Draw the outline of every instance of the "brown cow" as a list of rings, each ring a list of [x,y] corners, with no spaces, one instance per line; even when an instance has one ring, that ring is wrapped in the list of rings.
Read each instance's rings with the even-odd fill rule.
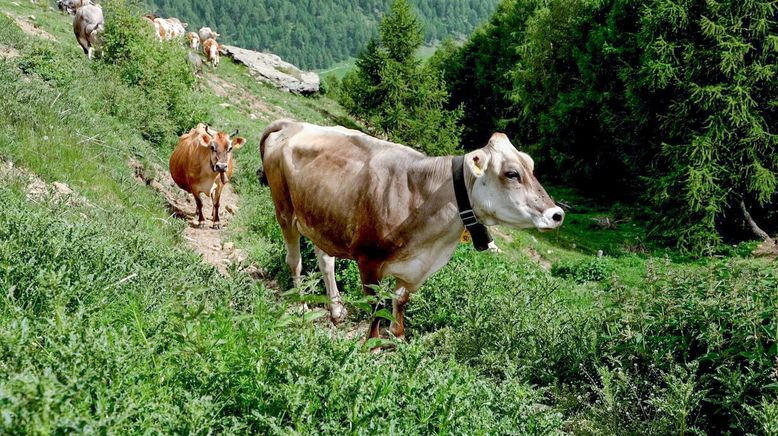
[[[505,134],[495,133],[485,147],[471,152],[462,157],[430,157],[410,148],[371,137],[359,132],[339,127],[323,127],[279,119],[265,130],[260,145],[264,177],[269,186],[287,251],[286,261],[296,284],[301,274],[300,235],[312,240],[330,301],[331,319],[336,323],[342,321],[346,314],[335,282],[334,257],[352,259],[357,262],[365,292],[372,294],[370,287],[389,275],[397,281],[390,332],[397,338],[404,337],[404,309],[411,293],[417,290],[424,281],[448,262],[459,242],[467,221],[469,227],[502,224],[518,228],[556,229],[563,223],[564,211],[557,207],[533,174],[534,164],[530,156],[516,150]],[[368,337],[379,337],[379,322],[376,318],[369,329]],[[454,172],[458,172],[458,184],[455,190]]]
[[[222,48],[215,39],[210,38],[203,42],[203,50],[206,57],[206,61],[214,68],[219,65],[220,57],[220,51]]]
[[[205,222],[200,195],[205,193],[211,197],[213,204],[212,220],[214,229],[220,228],[219,207],[221,192],[231,176],[234,168],[234,161],[231,150],[239,148],[245,143],[245,139],[241,137],[230,139],[238,133],[231,135],[221,132],[214,132],[207,126],[202,123],[188,133],[181,136],[178,144],[172,154],[169,163],[170,172],[173,179],[180,188],[192,194],[195,198],[199,227],[203,227]]]

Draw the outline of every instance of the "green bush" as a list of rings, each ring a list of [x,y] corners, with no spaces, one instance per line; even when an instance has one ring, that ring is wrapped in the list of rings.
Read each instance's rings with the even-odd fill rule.
[[[758,431],[757,424],[750,416],[765,395],[774,389],[778,338],[775,314],[777,310],[775,292],[778,287],[778,270],[734,260],[727,262],[719,262],[710,266],[668,271],[660,264],[649,264],[646,290],[638,292],[632,292],[614,300],[609,312],[608,333],[602,337],[603,360],[613,367],[635,368],[642,372],[658,371],[670,375],[678,365],[692,368],[688,376],[694,379],[694,395],[699,397],[699,426],[709,432],[720,433],[725,432],[744,433]],[[673,384],[665,383],[665,389],[673,389]],[[675,413],[664,408],[664,413]],[[657,412],[658,405],[650,410]]]
[[[179,134],[190,129],[199,122],[207,122],[208,112],[204,110],[194,89],[196,82],[192,67],[187,58],[187,51],[179,41],[159,42],[153,34],[153,27],[142,18],[141,9],[122,0],[113,0],[105,4],[105,30],[102,36],[102,55],[97,68],[119,78],[129,89],[129,95],[113,97],[114,105],[127,106],[113,111],[130,116],[145,138],[155,143],[162,143]],[[105,96],[110,98],[110,90]]]
[[[562,262],[553,266],[552,270],[552,274],[559,277],[571,279],[577,283],[583,283],[591,281],[598,282],[606,280],[610,278],[612,274],[611,270],[602,259],[593,259],[580,262]]]

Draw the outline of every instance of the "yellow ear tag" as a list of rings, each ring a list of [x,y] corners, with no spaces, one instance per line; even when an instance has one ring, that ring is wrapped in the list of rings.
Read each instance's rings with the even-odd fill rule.
[[[472,242],[472,238],[469,231],[466,228],[461,235],[460,238],[460,243],[467,244],[471,243]]]
[[[473,171],[476,177],[479,177],[483,175],[483,171],[481,168],[477,167],[473,167]]]

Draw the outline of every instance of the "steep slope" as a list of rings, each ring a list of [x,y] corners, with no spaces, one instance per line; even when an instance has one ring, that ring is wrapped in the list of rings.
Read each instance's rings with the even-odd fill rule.
[[[189,23],[191,28],[209,26],[221,33],[225,42],[242,47],[273,52],[297,65],[307,69],[323,69],[357,54],[366,44],[369,38],[374,35],[379,18],[388,7],[391,0],[203,0],[194,2],[185,0],[147,0],[147,4],[161,16],[176,16]],[[427,42],[431,43],[449,37],[462,38],[467,35],[480,23],[488,18],[495,10],[498,0],[414,0],[425,21]]]
[[[88,62],[74,40],[68,19],[44,4],[0,2],[0,93],[7,97],[0,110],[0,350],[0,434],[120,433],[395,434],[588,434],[754,433],[774,427],[778,270],[774,261],[750,259],[750,245],[737,246],[719,258],[688,260],[672,252],[655,251],[640,221],[621,205],[606,209],[567,190],[549,191],[571,208],[564,227],[556,233],[496,231],[502,255],[488,255],[460,245],[451,262],[414,294],[409,305],[408,341],[375,355],[352,333],[356,324],[368,318],[354,262],[338,261],[337,276],[351,314],[346,325],[335,328],[320,318],[323,291],[310,244],[304,245],[304,286],[290,294],[283,247],[268,189],[256,181],[258,135],[270,121],[280,117],[359,128],[327,96],[299,97],[255,82],[244,67],[227,60],[182,92],[184,114],[172,113],[177,106],[156,104],[174,84],[127,81],[126,59]],[[238,261],[225,277],[190,249],[183,235],[189,224],[172,216],[166,196],[136,178],[130,161],[163,172],[177,134],[201,119],[224,131],[239,128],[250,143],[236,152],[237,168],[233,181],[238,207],[222,235],[278,284],[246,274]],[[137,42],[143,67],[180,63],[186,54],[180,47],[135,38],[144,29],[136,13],[119,14],[111,3],[105,14],[127,26],[106,26],[106,43]],[[295,312],[298,301],[308,301],[314,311]],[[721,417],[730,417],[737,427],[721,427]]]

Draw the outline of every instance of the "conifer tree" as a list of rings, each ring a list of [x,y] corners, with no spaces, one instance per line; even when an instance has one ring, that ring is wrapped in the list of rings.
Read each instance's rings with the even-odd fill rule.
[[[461,110],[447,110],[443,107],[449,97],[440,72],[423,64],[415,55],[423,41],[423,28],[418,17],[407,0],[396,0],[379,25],[380,33],[378,39],[371,40],[358,58],[355,70],[345,77],[339,97],[341,104],[353,115],[362,119],[380,134],[399,142],[407,143],[431,154],[452,153],[457,147],[461,130],[457,125]]]

